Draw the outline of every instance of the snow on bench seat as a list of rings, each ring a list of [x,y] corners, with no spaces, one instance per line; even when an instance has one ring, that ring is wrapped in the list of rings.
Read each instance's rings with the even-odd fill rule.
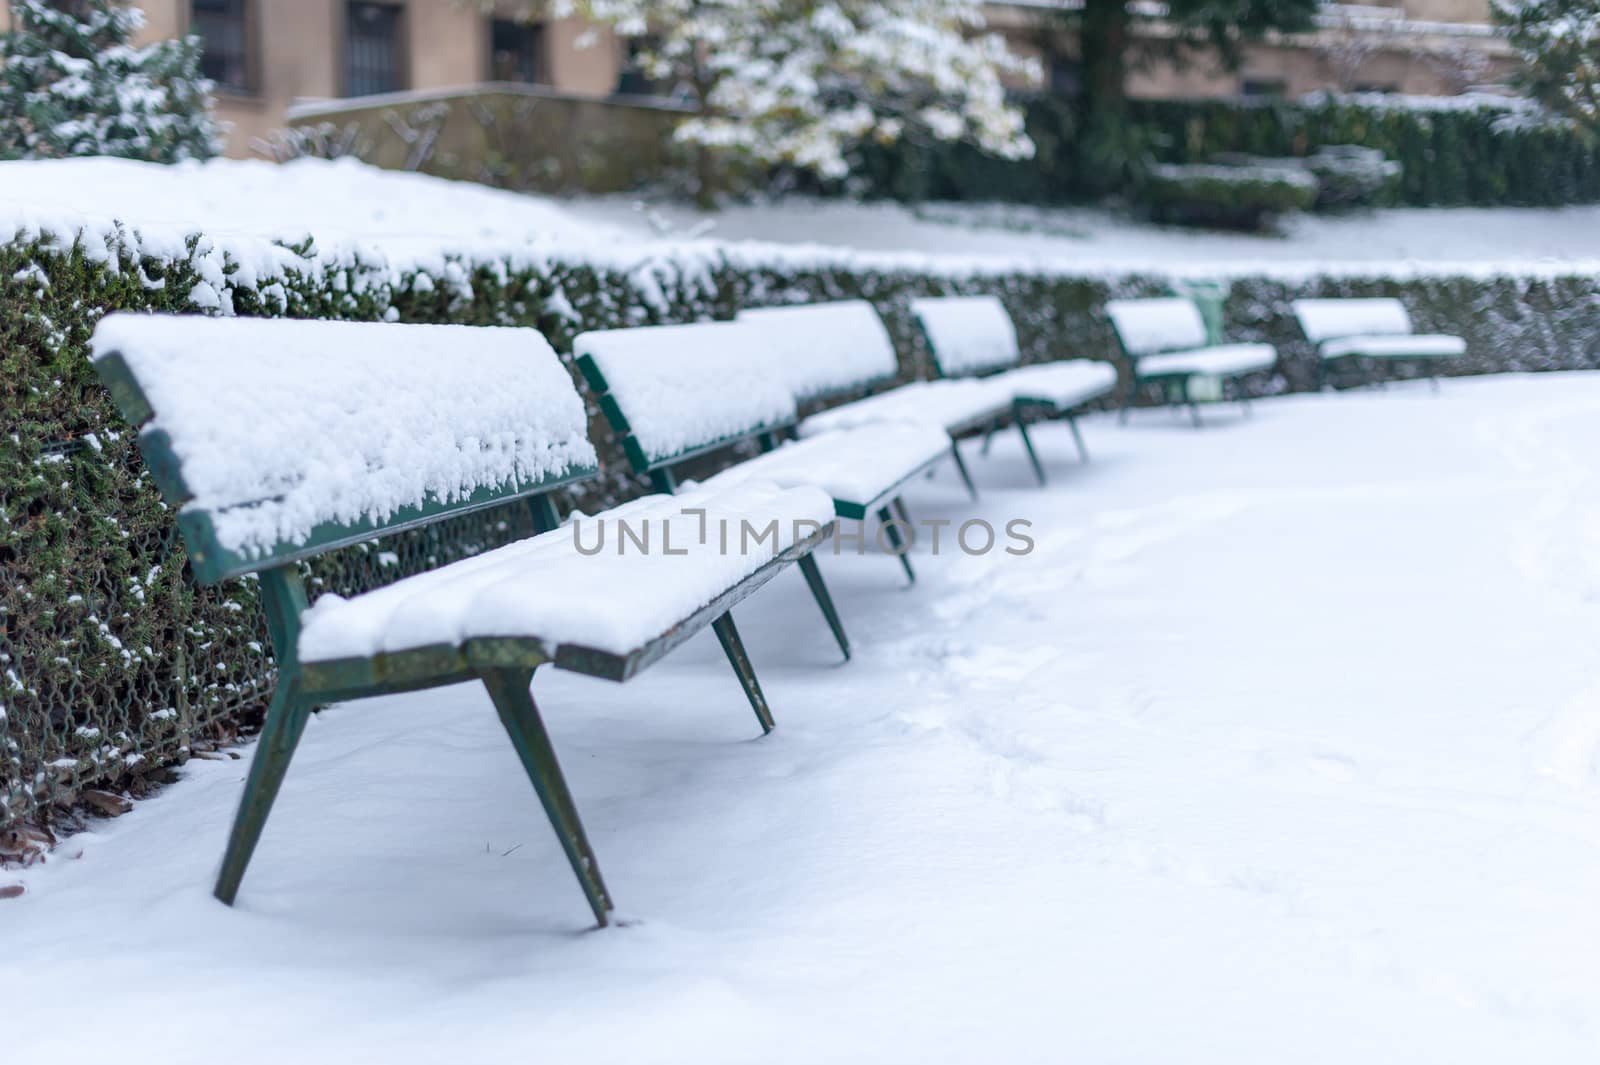
[[[1291,306],[1306,337],[1316,343],[1339,337],[1359,335],[1392,335],[1413,333],[1413,327],[1403,303],[1395,298],[1321,298],[1294,300]]]
[[[1273,345],[1257,343],[1237,343],[1185,351],[1143,356],[1137,360],[1137,373],[1142,377],[1188,374],[1230,376],[1270,369],[1275,365],[1278,356]]]
[[[1292,307],[1303,332],[1316,345],[1323,359],[1351,357],[1391,358],[1451,358],[1466,354],[1466,344],[1462,338],[1443,334],[1415,334],[1409,315],[1401,301],[1391,298],[1352,298],[1348,299],[1305,299],[1293,301]]]
[[[760,329],[763,348],[798,401],[807,402],[859,391],[896,378],[899,363],[890,337],[874,307],[865,300],[848,300],[740,311],[737,321]]]
[[[183,513],[208,519],[219,547],[248,559],[303,540],[325,523],[383,525],[406,508],[428,500],[457,501],[484,490],[551,480],[596,468],[596,453],[587,438],[587,417],[569,375],[544,337],[532,329],[115,314],[100,321],[91,344],[94,359],[121,363],[107,369],[154,414],[146,427],[176,458],[170,495],[183,499]]]
[[[1406,335],[1361,335],[1338,338],[1326,341],[1319,348],[1320,355],[1326,359],[1356,356],[1379,358],[1444,358],[1462,356],[1467,352],[1464,338],[1442,334],[1410,334]]]
[[[949,455],[950,439],[941,426],[911,422],[884,422],[826,432],[784,445],[742,463],[707,481],[708,485],[749,478],[768,480],[782,486],[816,485],[834,499],[835,513],[842,517],[861,518],[877,508],[911,478]]]
[[[1204,322],[1197,306],[1190,299],[1178,297],[1162,297],[1107,301],[1106,311],[1125,353],[1135,360],[1157,353],[1198,349],[1208,345],[1208,337]]]
[[[1275,368],[1278,356],[1273,345],[1258,343],[1209,344],[1208,330],[1196,303],[1180,296],[1107,301],[1106,310],[1120,345],[1132,364],[1133,385],[1125,391],[1120,416],[1125,420],[1143,385],[1152,382],[1162,386],[1167,401],[1188,404],[1195,426],[1201,425],[1198,402],[1220,400],[1224,394],[1221,381]],[[1247,398],[1241,388],[1239,398]]]
[[[943,376],[954,377],[982,374],[1016,366],[1020,360],[1020,351],[1014,326],[1002,303],[994,296],[966,296],[913,299],[911,308],[927,339],[932,354]]]
[[[623,655],[662,635],[799,540],[818,532],[834,520],[833,503],[823,491],[808,487],[781,488],[767,480],[748,478],[686,491],[677,496],[649,495],[564,527],[347,599],[327,593],[306,613],[298,647],[303,662],[361,658],[488,637],[534,638],[550,646],[575,645]],[[776,520],[778,541],[741,542],[741,521],[760,531]],[[647,538],[648,552],[621,538],[620,524]],[[728,529],[728,548],[723,550],[718,529]]]
[[[769,357],[765,339],[772,326],[766,323],[729,322],[638,328],[581,334],[574,342],[584,371],[602,392],[602,404],[617,431],[643,438],[628,453],[640,473],[665,468],[684,457],[794,425],[796,400]],[[783,458],[760,457],[742,465],[746,472],[782,471],[784,485],[813,484],[833,492],[841,516],[858,516],[859,505],[877,499],[875,488],[902,484],[930,462],[924,443],[937,437],[940,452],[948,452],[949,441],[942,429],[922,433],[895,422],[881,427],[840,430],[837,438],[824,441],[822,435],[782,449]]]
[[[1066,419],[1081,458],[1087,462],[1088,450],[1075,420],[1080,406],[1116,388],[1116,370],[1108,365],[1098,366],[1084,359],[1019,368],[1021,354],[1014,325],[1002,302],[995,295],[915,299],[911,307],[926,337],[931,355],[943,376],[978,375],[981,381],[997,390],[1004,403],[990,416],[989,433],[1010,413],[1040,485],[1047,483],[1044,468],[1028,434],[1028,415],[1041,413]],[[963,470],[963,475],[975,499],[977,491]]]
[[[912,308],[929,341],[931,353],[944,377],[989,372],[981,380],[1003,391],[1009,398],[1066,411],[1114,390],[1118,379],[1114,365],[1078,359],[1020,367],[1021,354],[1013,322],[1001,301],[995,296],[922,298],[912,301]]]
[[[994,417],[1009,407],[1012,397],[1009,387],[992,379],[941,380],[913,382],[867,398],[828,409],[805,419],[798,428],[802,436],[884,422],[908,422],[936,426],[949,433],[963,431]]]
[[[1107,362],[1085,359],[1073,359],[1032,365],[1010,371],[995,380],[1009,388],[1016,400],[1031,404],[1045,404],[1064,410],[1076,407],[1111,393],[1117,388],[1118,376],[1115,366]]]
[[[640,459],[655,464],[720,442],[735,440],[759,430],[789,426],[798,418],[795,394],[767,356],[762,329],[736,322],[712,322],[585,332],[574,339],[574,350],[592,386],[603,394],[602,403],[619,432],[626,432],[637,444]]]

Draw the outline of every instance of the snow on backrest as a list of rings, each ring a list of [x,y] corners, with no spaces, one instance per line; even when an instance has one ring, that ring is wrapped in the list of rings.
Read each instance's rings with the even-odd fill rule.
[[[950,377],[968,375],[1014,366],[1021,360],[1015,329],[1010,317],[999,300],[992,296],[914,299],[910,306],[922,327],[941,374]]]
[[[1407,312],[1400,300],[1389,298],[1354,298],[1350,299],[1304,299],[1293,301],[1293,309],[1307,338],[1315,343],[1340,337],[1355,336],[1410,334],[1413,328]]]
[[[468,503],[475,492],[520,489],[582,475],[598,465],[587,435],[585,408],[569,374],[543,336],[531,329],[114,314],[98,323],[91,356],[116,393],[128,377],[148,410],[143,442],[169,448],[179,467],[165,481],[187,515],[209,519],[218,546],[246,560],[289,556],[321,525],[385,527],[407,507]]]
[[[786,381],[763,355],[763,329],[745,323],[716,322],[587,332],[574,339],[574,350],[588,379],[623,418],[639,451],[633,461],[653,465],[716,443],[738,439],[761,430],[793,424],[797,416],[796,400]]]
[[[1126,352],[1132,357],[1207,346],[1208,339],[1204,321],[1196,305],[1189,299],[1177,297],[1113,300],[1107,303],[1106,310]]]
[[[752,309],[740,312],[737,321],[761,328],[763,350],[771,357],[798,400],[804,402],[853,391],[895,377],[899,364],[889,335],[873,306],[862,299],[791,306]]]

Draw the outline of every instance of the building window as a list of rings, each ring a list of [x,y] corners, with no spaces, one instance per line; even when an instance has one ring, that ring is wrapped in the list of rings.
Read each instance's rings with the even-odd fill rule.
[[[345,96],[362,96],[398,91],[405,88],[401,32],[402,9],[391,4],[353,0],[347,6],[344,49],[345,55]]]
[[[1244,78],[1241,83],[1241,95],[1248,98],[1283,98],[1287,93],[1287,84],[1281,80]]]
[[[506,19],[492,19],[490,26],[490,80],[500,82],[533,83],[546,83],[548,79],[545,62],[545,26],[540,23],[527,23]]]
[[[657,42],[640,38],[626,38],[623,43],[623,52],[616,92],[625,95],[658,95],[661,91],[661,86],[647,75],[640,56]]]
[[[223,90],[239,93],[251,93],[255,90],[251,59],[250,0],[193,0],[190,27],[192,32],[202,38],[201,73]]]

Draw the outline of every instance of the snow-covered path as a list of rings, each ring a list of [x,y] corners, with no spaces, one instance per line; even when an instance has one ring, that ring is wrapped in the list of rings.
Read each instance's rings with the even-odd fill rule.
[[[234,912],[207,894],[246,762],[192,763],[184,781],[20,875],[28,893],[0,904],[7,1061],[649,1062],[1594,1062],[1600,1047],[1600,476],[1600,374],[1448,381],[1439,397],[1418,388],[1262,402],[1248,421],[1218,410],[1203,433],[1159,411],[1085,426],[1095,463],[1075,469],[1064,431],[1039,431],[1054,484],[1038,492],[1009,435],[974,466],[988,520],[1030,519],[1039,548],[1027,557],[921,553],[915,589],[882,556],[824,562],[859,653],[842,667],[797,575],[787,574],[740,610],[740,624],[780,722],[769,739],[759,732],[708,633],[629,686],[551,673],[534,684],[626,925],[597,933],[488,703],[471,687],[336,708],[313,721]],[[909,497],[915,516],[966,518],[972,510],[947,473]]]

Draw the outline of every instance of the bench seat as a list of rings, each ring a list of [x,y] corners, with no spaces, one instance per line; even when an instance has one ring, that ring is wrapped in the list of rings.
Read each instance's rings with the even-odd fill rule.
[[[317,664],[342,659],[367,659],[425,648],[456,648],[475,638],[525,639],[543,647],[545,659],[562,665],[561,647],[571,645],[624,658],[649,644],[798,542],[832,525],[834,505],[821,490],[806,487],[784,488],[755,478],[671,495],[650,495],[557,529],[349,598],[326,593],[304,614],[298,648],[310,681],[336,670],[317,670]],[[737,543],[722,551],[717,530],[725,526],[737,538],[743,519],[758,529],[777,519],[778,541],[742,552]],[[623,523],[645,544],[622,537]],[[704,509],[703,518],[686,510]]]
[[[885,392],[823,411],[804,420],[799,427],[800,435],[809,437],[825,432],[887,422],[911,422],[937,426],[949,434],[963,432],[992,420],[1009,409],[1012,399],[1010,390],[990,379],[948,379],[913,382]]]
[[[1119,382],[1115,366],[1108,362],[1086,359],[1072,359],[1058,362],[1030,365],[1006,372],[996,378],[989,379],[1008,388],[1016,401],[1031,405],[1048,405],[1061,410],[1071,409],[1113,392]]]
[[[1277,353],[1273,345],[1257,343],[1235,343],[1194,349],[1141,356],[1137,360],[1137,372],[1140,378],[1196,374],[1205,375],[1230,376],[1271,369],[1277,361]]]
[[[880,509],[886,501],[899,495],[901,487],[950,454],[950,438],[944,429],[937,425],[911,422],[882,422],[819,434],[786,444],[733,467],[706,482],[707,486],[751,478],[770,481],[781,486],[813,486],[827,493],[833,500],[833,514],[843,518],[863,519]]]
[[[1462,356],[1467,352],[1464,338],[1442,334],[1398,334],[1394,335],[1360,335],[1340,337],[1324,341],[1319,348],[1319,353],[1324,360],[1351,357],[1388,358],[1446,358]]]

